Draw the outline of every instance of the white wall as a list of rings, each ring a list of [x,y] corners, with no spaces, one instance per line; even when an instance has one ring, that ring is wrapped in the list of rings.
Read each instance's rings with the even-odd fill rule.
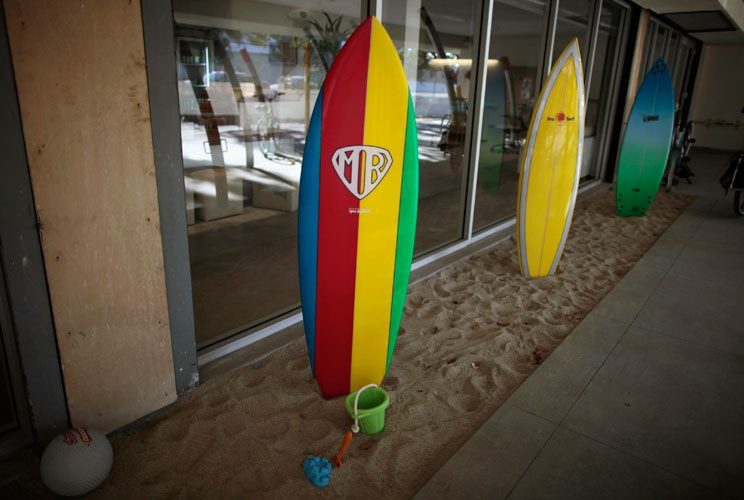
[[[697,122],[712,121],[709,125],[705,123],[695,123],[696,146],[730,150],[744,149],[744,76],[744,45],[709,45],[705,44],[695,86],[691,108],[690,118]],[[713,122],[720,122],[739,123],[738,127],[730,125],[717,125]]]

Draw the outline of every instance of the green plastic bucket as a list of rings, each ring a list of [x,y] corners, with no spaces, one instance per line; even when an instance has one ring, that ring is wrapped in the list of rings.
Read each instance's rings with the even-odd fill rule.
[[[365,434],[369,435],[373,435],[382,431],[384,424],[385,410],[389,404],[389,396],[387,392],[373,384],[371,384],[349,394],[345,401],[345,406],[351,417],[358,421],[360,430]],[[357,405],[357,410],[355,414],[355,400]]]

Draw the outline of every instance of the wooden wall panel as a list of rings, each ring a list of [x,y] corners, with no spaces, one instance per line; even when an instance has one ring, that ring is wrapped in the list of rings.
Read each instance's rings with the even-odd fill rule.
[[[634,50],[628,89],[623,121],[623,129],[627,124],[637,91],[640,85],[639,80],[645,76],[640,74],[642,70],[641,65],[643,61],[644,49],[645,44],[648,33],[650,14],[650,10],[644,9],[641,13],[638,29],[634,45],[632,47],[629,45],[627,50]]]
[[[69,410],[74,425],[88,425],[108,432],[176,400],[159,222],[140,5],[139,1],[121,0],[98,2],[38,0],[4,0],[6,17],[37,214],[41,227],[42,243]]]

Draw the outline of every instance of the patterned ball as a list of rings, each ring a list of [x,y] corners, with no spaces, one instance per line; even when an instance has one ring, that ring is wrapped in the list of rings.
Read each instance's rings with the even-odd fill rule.
[[[62,496],[78,496],[90,492],[102,483],[109,473],[113,459],[113,451],[110,443],[104,434],[95,430],[82,427],[66,431],[54,438],[47,446],[42,456],[41,463],[41,475],[44,482],[49,489]]]

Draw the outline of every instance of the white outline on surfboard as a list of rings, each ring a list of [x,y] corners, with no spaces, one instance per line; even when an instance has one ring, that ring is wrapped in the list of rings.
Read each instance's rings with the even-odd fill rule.
[[[585,110],[583,76],[577,40],[573,40],[551,70],[550,78],[542,90],[537,110],[532,121],[532,128],[528,139],[522,175],[522,183],[520,187],[520,205],[519,232],[522,236],[519,241],[520,247],[520,259],[524,276],[530,278],[531,276],[526,256],[525,232],[526,204],[527,190],[535,139],[538,132],[548,98],[551,94],[557,77],[571,55],[573,55],[574,67],[577,83],[579,111],[579,138],[574,180],[566,221],[559,245],[549,271],[547,275],[552,275],[557,268],[569,231],[575,205],[575,201],[578,188],[583,151],[584,127],[584,114]]]

